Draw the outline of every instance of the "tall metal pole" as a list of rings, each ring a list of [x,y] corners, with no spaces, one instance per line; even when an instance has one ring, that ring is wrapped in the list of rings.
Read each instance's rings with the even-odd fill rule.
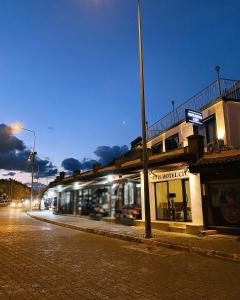
[[[150,204],[149,193],[148,170],[148,154],[147,150],[146,131],[146,127],[145,104],[144,81],[143,59],[142,46],[141,20],[141,15],[140,0],[138,0],[138,32],[139,50],[139,54],[140,76],[140,83],[141,103],[142,125],[142,147],[143,173],[143,177],[144,185],[143,189],[144,193],[145,213],[145,234],[146,238],[151,238],[152,236],[151,227]]]
[[[36,138],[35,131],[31,131],[33,132],[33,142],[32,155],[31,160],[32,158],[32,167],[31,182],[31,193],[30,202],[30,206],[29,210],[32,211],[33,194],[33,185],[34,175],[34,171],[35,155],[35,142]]]

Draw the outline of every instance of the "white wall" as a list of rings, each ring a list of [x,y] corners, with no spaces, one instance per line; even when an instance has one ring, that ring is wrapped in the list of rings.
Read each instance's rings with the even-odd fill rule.
[[[192,224],[195,225],[203,225],[203,217],[202,202],[201,187],[200,176],[199,174],[195,174],[189,173],[190,192],[191,196],[191,200],[192,220]]]
[[[203,110],[202,111],[204,119],[210,116],[215,114],[216,118],[217,136],[218,138],[223,139],[225,144],[235,146],[240,146],[240,134],[239,136],[240,128],[240,103],[219,101],[211,106]],[[184,122],[182,123],[168,130],[167,130],[148,142],[148,146],[149,148],[161,141],[164,144],[165,139],[175,134],[179,133],[179,143],[183,146],[187,146],[187,137],[193,134],[193,129],[192,124]],[[165,151],[165,145],[163,145],[163,151]],[[231,144],[229,143],[231,139]]]
[[[145,220],[145,203],[144,198],[145,200],[144,189],[144,184],[143,175],[143,171],[141,171],[140,174],[141,190],[141,206],[142,216],[142,220]]]
[[[224,115],[226,120],[226,130],[227,134],[226,135],[228,139],[227,144],[234,147],[240,147],[240,103],[238,102],[230,102],[230,101],[225,103],[224,111]]]

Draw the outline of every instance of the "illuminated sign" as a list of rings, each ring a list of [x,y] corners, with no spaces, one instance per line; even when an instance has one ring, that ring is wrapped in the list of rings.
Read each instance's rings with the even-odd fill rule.
[[[150,182],[166,181],[180,179],[188,178],[189,176],[189,171],[185,169],[183,170],[178,170],[166,172],[156,173],[158,172],[152,172],[149,177],[150,177]]]
[[[186,120],[187,124],[188,122],[193,124],[196,125],[203,125],[203,117],[202,113],[197,112],[189,109],[187,109],[185,110]]]

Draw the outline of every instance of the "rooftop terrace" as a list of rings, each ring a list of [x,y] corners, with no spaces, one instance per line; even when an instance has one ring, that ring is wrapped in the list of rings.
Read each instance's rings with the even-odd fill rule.
[[[187,100],[177,107],[174,110],[163,117],[148,128],[148,140],[152,139],[156,136],[170,128],[184,121],[185,119],[185,109],[191,109],[197,111],[199,111],[206,107],[215,102],[220,98],[224,98],[240,100],[240,81],[222,78],[218,79],[189,99]]]

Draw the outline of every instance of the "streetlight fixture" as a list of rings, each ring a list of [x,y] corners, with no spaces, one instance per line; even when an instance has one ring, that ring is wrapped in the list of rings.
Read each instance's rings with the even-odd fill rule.
[[[144,183],[143,190],[144,195],[145,213],[145,236],[146,238],[150,238],[152,237],[151,226],[150,203],[149,191],[148,170],[148,154],[146,134],[146,124],[145,103],[144,80],[143,57],[142,43],[141,20],[141,13],[140,0],[138,0],[138,33],[139,51],[139,55],[140,77],[140,83],[141,105],[142,127],[142,149],[143,171],[143,179]]]
[[[29,156],[28,161],[30,161],[32,163],[31,174],[31,190],[30,205],[29,210],[32,211],[33,195],[33,187],[34,171],[35,157],[37,153],[36,151],[35,153],[35,145],[36,135],[34,130],[32,130],[22,127],[21,124],[12,124],[11,127],[12,131],[17,132],[24,130],[25,131],[31,132],[33,135],[33,144],[32,151]]]

